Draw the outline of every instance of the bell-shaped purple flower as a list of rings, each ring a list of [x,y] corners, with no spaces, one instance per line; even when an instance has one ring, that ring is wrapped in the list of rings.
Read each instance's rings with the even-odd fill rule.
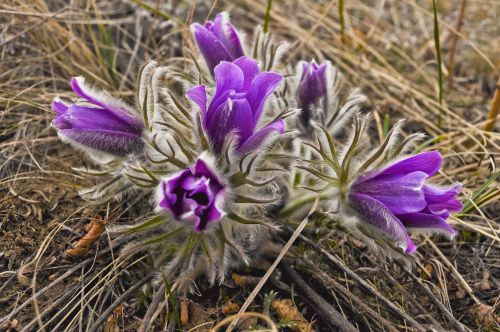
[[[296,94],[301,108],[302,108],[300,115],[304,124],[308,123],[311,117],[312,108],[318,105],[321,100],[326,101],[328,91],[327,90],[328,83],[327,82],[327,71],[330,65],[331,64],[327,61],[318,66],[314,61],[309,62],[301,61],[299,64],[302,68]]]
[[[198,159],[194,167],[185,169],[169,178],[163,180],[160,187],[160,192],[161,198],[159,206],[169,212],[176,220],[186,222],[193,225],[194,231],[199,232],[205,231],[212,223],[221,219],[226,214],[223,210],[224,196],[226,191],[224,186],[217,176],[207,165],[202,159]]]
[[[460,190],[460,184],[447,188],[442,188],[427,183],[427,179],[437,173],[442,163],[442,156],[437,150],[418,154],[401,160],[383,169],[369,172],[355,180],[350,188],[348,196],[349,206],[364,220],[376,229],[395,241],[408,253],[415,251],[415,246],[408,234],[407,229],[411,229],[423,231],[440,231],[452,236],[457,232],[449,226],[446,220],[451,212],[459,212],[462,208],[462,204],[456,197]]]
[[[222,61],[233,61],[244,55],[240,39],[237,31],[230,22],[228,13],[224,12],[218,14],[213,22],[209,21],[205,22],[204,25],[198,23],[194,23],[190,26],[199,49],[203,56],[211,73],[213,73],[215,67]]]
[[[201,110],[203,128],[210,141],[215,152],[221,153],[226,137],[231,133],[235,131],[239,138],[236,148],[238,153],[243,154],[258,148],[265,139],[272,133],[283,133],[285,129],[284,121],[279,119],[258,130],[256,128],[261,116],[267,99],[282,79],[282,75],[272,72],[261,72],[256,61],[246,57],[242,57],[232,62],[223,61],[215,67],[216,90],[207,109],[207,95],[204,85],[197,86],[187,91],[186,96],[197,104]]]
[[[144,126],[141,120],[133,114],[133,110],[121,101],[103,93],[86,86],[83,76],[71,79],[71,87],[78,96],[86,100],[86,103],[68,104],[57,98],[51,104],[56,116],[51,125],[56,128],[61,139],[90,151],[95,150],[115,156],[125,156],[141,149],[143,143],[141,137]]]

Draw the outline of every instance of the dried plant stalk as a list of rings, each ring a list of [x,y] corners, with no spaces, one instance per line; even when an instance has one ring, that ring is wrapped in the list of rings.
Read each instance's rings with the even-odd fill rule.
[[[500,75],[499,78],[497,82],[495,93],[493,99],[488,115],[487,122],[485,126],[485,130],[490,132],[493,128],[495,124],[495,122],[500,110]]]

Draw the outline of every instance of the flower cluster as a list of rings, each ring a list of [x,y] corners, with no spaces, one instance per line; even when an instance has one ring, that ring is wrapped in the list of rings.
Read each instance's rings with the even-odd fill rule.
[[[137,96],[137,110],[108,94],[88,87],[82,77],[71,79],[71,87],[80,99],[73,103],[56,97],[51,107],[56,114],[53,124],[62,140],[82,149],[101,164],[100,174],[107,174],[108,180],[83,193],[97,203],[112,199],[119,193],[141,190],[154,201],[155,209],[145,203],[143,212],[153,216],[137,223],[114,228],[115,232],[132,238],[125,251],[156,250],[172,242],[177,244],[177,254],[167,257],[160,255],[164,272],[177,279],[180,289],[189,289],[196,276],[203,273],[212,282],[223,279],[229,269],[252,261],[279,226],[300,215],[300,209],[313,201],[304,197],[305,191],[321,200],[317,212],[328,212],[333,205],[346,226],[351,226],[368,241],[401,247],[408,254],[417,248],[408,234],[410,230],[442,232],[451,235],[456,234],[446,221],[452,212],[460,211],[461,203],[457,199],[461,186],[442,187],[428,182],[441,169],[442,157],[437,150],[409,156],[403,154],[420,135],[415,134],[398,144],[399,124],[380,146],[371,151],[367,131],[368,116],[360,120],[358,112],[365,97],[355,89],[345,97],[341,96],[341,77],[331,63],[299,62],[295,76],[284,77],[285,67],[279,63],[280,44],[275,44],[267,34],[257,30],[253,46],[244,44],[227,13],[221,13],[212,21],[191,25],[193,37],[207,68],[184,61],[163,68],[153,61],[142,67]],[[339,149],[335,141],[342,133],[346,122],[353,119],[354,127],[346,145]],[[257,58],[249,58],[244,50],[253,48]],[[322,182],[327,184],[319,188],[310,187]],[[191,76],[198,69],[206,72]]]

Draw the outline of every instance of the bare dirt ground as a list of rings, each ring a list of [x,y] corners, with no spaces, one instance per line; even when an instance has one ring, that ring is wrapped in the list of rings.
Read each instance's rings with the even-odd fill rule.
[[[452,217],[451,224],[460,232],[451,242],[439,236],[419,236],[419,250],[408,262],[390,261],[369,250],[364,244],[334,226],[321,230],[309,225],[247,311],[269,314],[283,331],[332,331],[332,307],[361,331],[441,331],[499,331],[498,309],[500,292],[500,189],[497,165],[500,152],[499,123],[490,131],[484,130],[500,67],[500,3],[493,0],[439,1],[438,12],[444,77],[442,106],[438,103],[439,85],[431,1],[344,1],[343,25],[340,20],[337,1],[272,1],[270,28],[277,38],[293,44],[284,59],[287,64],[299,59],[332,60],[353,87],[359,87],[367,96],[376,121],[373,131],[381,140],[389,124],[406,117],[406,132],[423,131],[429,136],[425,144],[443,152],[446,163],[438,179],[443,183],[462,182],[464,211]],[[76,172],[74,168],[90,165],[86,157],[60,142],[50,125],[53,115],[49,105],[55,96],[71,96],[68,81],[73,76],[83,75],[96,84],[132,102],[138,70],[147,58],[164,64],[195,49],[189,34],[189,23],[204,20],[212,11],[229,10],[234,24],[249,35],[264,19],[267,3],[263,1],[115,1],[2,0],[0,8],[0,330],[21,331],[85,331],[95,329],[100,316],[106,317],[100,326],[106,331],[135,331],[143,324],[156,289],[146,278],[153,265],[147,255],[116,259],[121,245],[104,232],[86,253],[71,258],[63,253],[86,234],[84,226],[98,218],[109,224],[134,221],[140,217],[144,196],[130,196],[109,204],[92,205],[78,197],[78,190],[100,180]],[[269,266],[264,262],[261,267],[239,271],[223,284],[212,288],[200,279],[199,292],[183,300],[166,293],[151,322],[151,330],[205,330],[237,311]],[[243,325],[263,329],[265,322],[247,318]],[[285,231],[276,237],[276,243],[286,242],[290,235]]]

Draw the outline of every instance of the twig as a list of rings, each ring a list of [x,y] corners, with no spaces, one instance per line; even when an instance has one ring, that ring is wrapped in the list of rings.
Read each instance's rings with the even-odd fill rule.
[[[74,292],[80,287],[78,286],[74,286],[74,287],[70,289],[65,291],[65,293],[61,296],[47,308],[42,312],[40,313],[39,317],[36,318],[31,321],[25,326],[23,328],[21,331],[22,332],[32,331],[31,327],[40,321],[38,320],[43,318],[47,315],[53,310],[59,307],[60,304],[64,302],[70,297],[74,294]],[[62,312],[58,311],[55,315],[56,316]]]
[[[414,298],[404,287],[400,287],[399,289],[406,299],[411,299],[413,305],[424,315],[429,318],[429,319],[436,329],[436,330],[441,331],[445,330],[434,318],[433,316],[429,314],[428,310],[427,310],[416,300]],[[390,273],[383,269],[382,270],[386,276],[393,285],[397,285],[402,286],[396,279],[394,279]]]
[[[458,331],[464,332],[471,331],[458,321],[441,302],[433,293],[426,284],[425,284],[406,267],[401,264],[401,266],[404,270],[414,281],[418,283],[425,292],[433,301],[437,305],[441,312],[442,312]]]
[[[340,270],[346,274],[357,282],[364,288],[377,298],[388,307],[397,315],[406,321],[419,331],[427,331],[424,327],[403,311],[387,298],[349,268],[334,256],[317,244],[306,237],[299,234],[299,238],[319,253],[334,267]]]
[[[327,321],[331,325],[336,327],[340,331],[358,331],[358,329],[351,324],[345,317],[316,292],[313,288],[308,285],[296,271],[287,264],[282,264],[280,268],[291,278],[298,289],[303,295],[303,296],[309,300]]]
[[[461,275],[451,263],[448,259],[434,243],[433,241],[427,240],[426,243],[428,243],[438,255],[442,260],[444,262],[448,269],[450,269],[453,274],[457,279],[461,285],[466,291],[472,299],[476,304],[480,304],[481,302],[474,294],[473,290],[471,288]]]
[[[146,10],[168,21],[174,19],[165,13],[149,5],[142,1],[138,0],[130,0],[134,3]]]
[[[462,0],[461,6],[457,22],[456,29],[455,27],[456,32],[452,31],[452,35],[450,51],[448,61],[448,71],[449,75],[448,78],[447,87],[448,91],[451,90],[453,83],[453,73],[454,57],[456,50],[457,43],[460,31],[464,21],[464,17],[466,5],[467,0]]]
[[[148,331],[151,320],[158,307],[161,302],[165,297],[165,292],[166,286],[164,282],[163,282],[160,288],[154,296],[150,304],[138,330],[138,332],[143,332]]]
[[[291,232],[292,234],[289,240],[271,266],[245,301],[237,315],[244,313],[271,275],[290,248],[307,224],[310,216],[316,209],[318,204],[319,199],[316,199],[311,209],[306,217],[302,221],[295,231]],[[238,322],[238,319],[235,319],[228,328],[226,332],[231,332]]]
[[[365,302],[345,287],[339,283],[332,277],[320,269],[311,261],[304,257],[302,257],[299,259],[306,263],[307,267],[313,270],[315,274],[322,276],[319,280],[326,281],[343,295],[346,300],[348,299],[352,301],[357,306],[353,309],[354,314],[359,314],[360,311],[364,311],[373,317],[373,320],[381,324],[388,330],[391,332],[397,332],[398,330],[386,319],[374,310],[368,306]]]
[[[440,42],[439,23],[437,15],[437,11],[436,0],[432,0],[433,5],[434,27],[434,41],[435,45],[437,62],[439,91],[438,94],[438,100],[440,107],[438,121],[438,127],[441,127],[443,112],[442,106],[443,102],[443,79],[442,64],[441,51]]]
[[[89,331],[92,332],[96,332],[113,312],[115,308],[123,302],[126,298],[132,294],[138,289],[148,282],[154,277],[152,272],[131,287],[116,299],[96,321],[92,326]]]
[[[69,270],[58,278],[42,289],[37,292],[8,315],[4,318],[0,320],[0,324],[7,320],[16,315],[23,309],[40,295],[44,293],[51,288],[56,285],[67,277],[71,275],[78,270],[90,263],[94,261],[94,256],[85,260],[79,264]],[[106,253],[111,249],[107,248],[100,252],[99,255]]]
[[[485,131],[492,131],[494,127],[496,119],[500,111],[500,75],[499,78],[497,82],[495,92],[491,106],[491,107],[488,113],[487,122],[485,126]]]

